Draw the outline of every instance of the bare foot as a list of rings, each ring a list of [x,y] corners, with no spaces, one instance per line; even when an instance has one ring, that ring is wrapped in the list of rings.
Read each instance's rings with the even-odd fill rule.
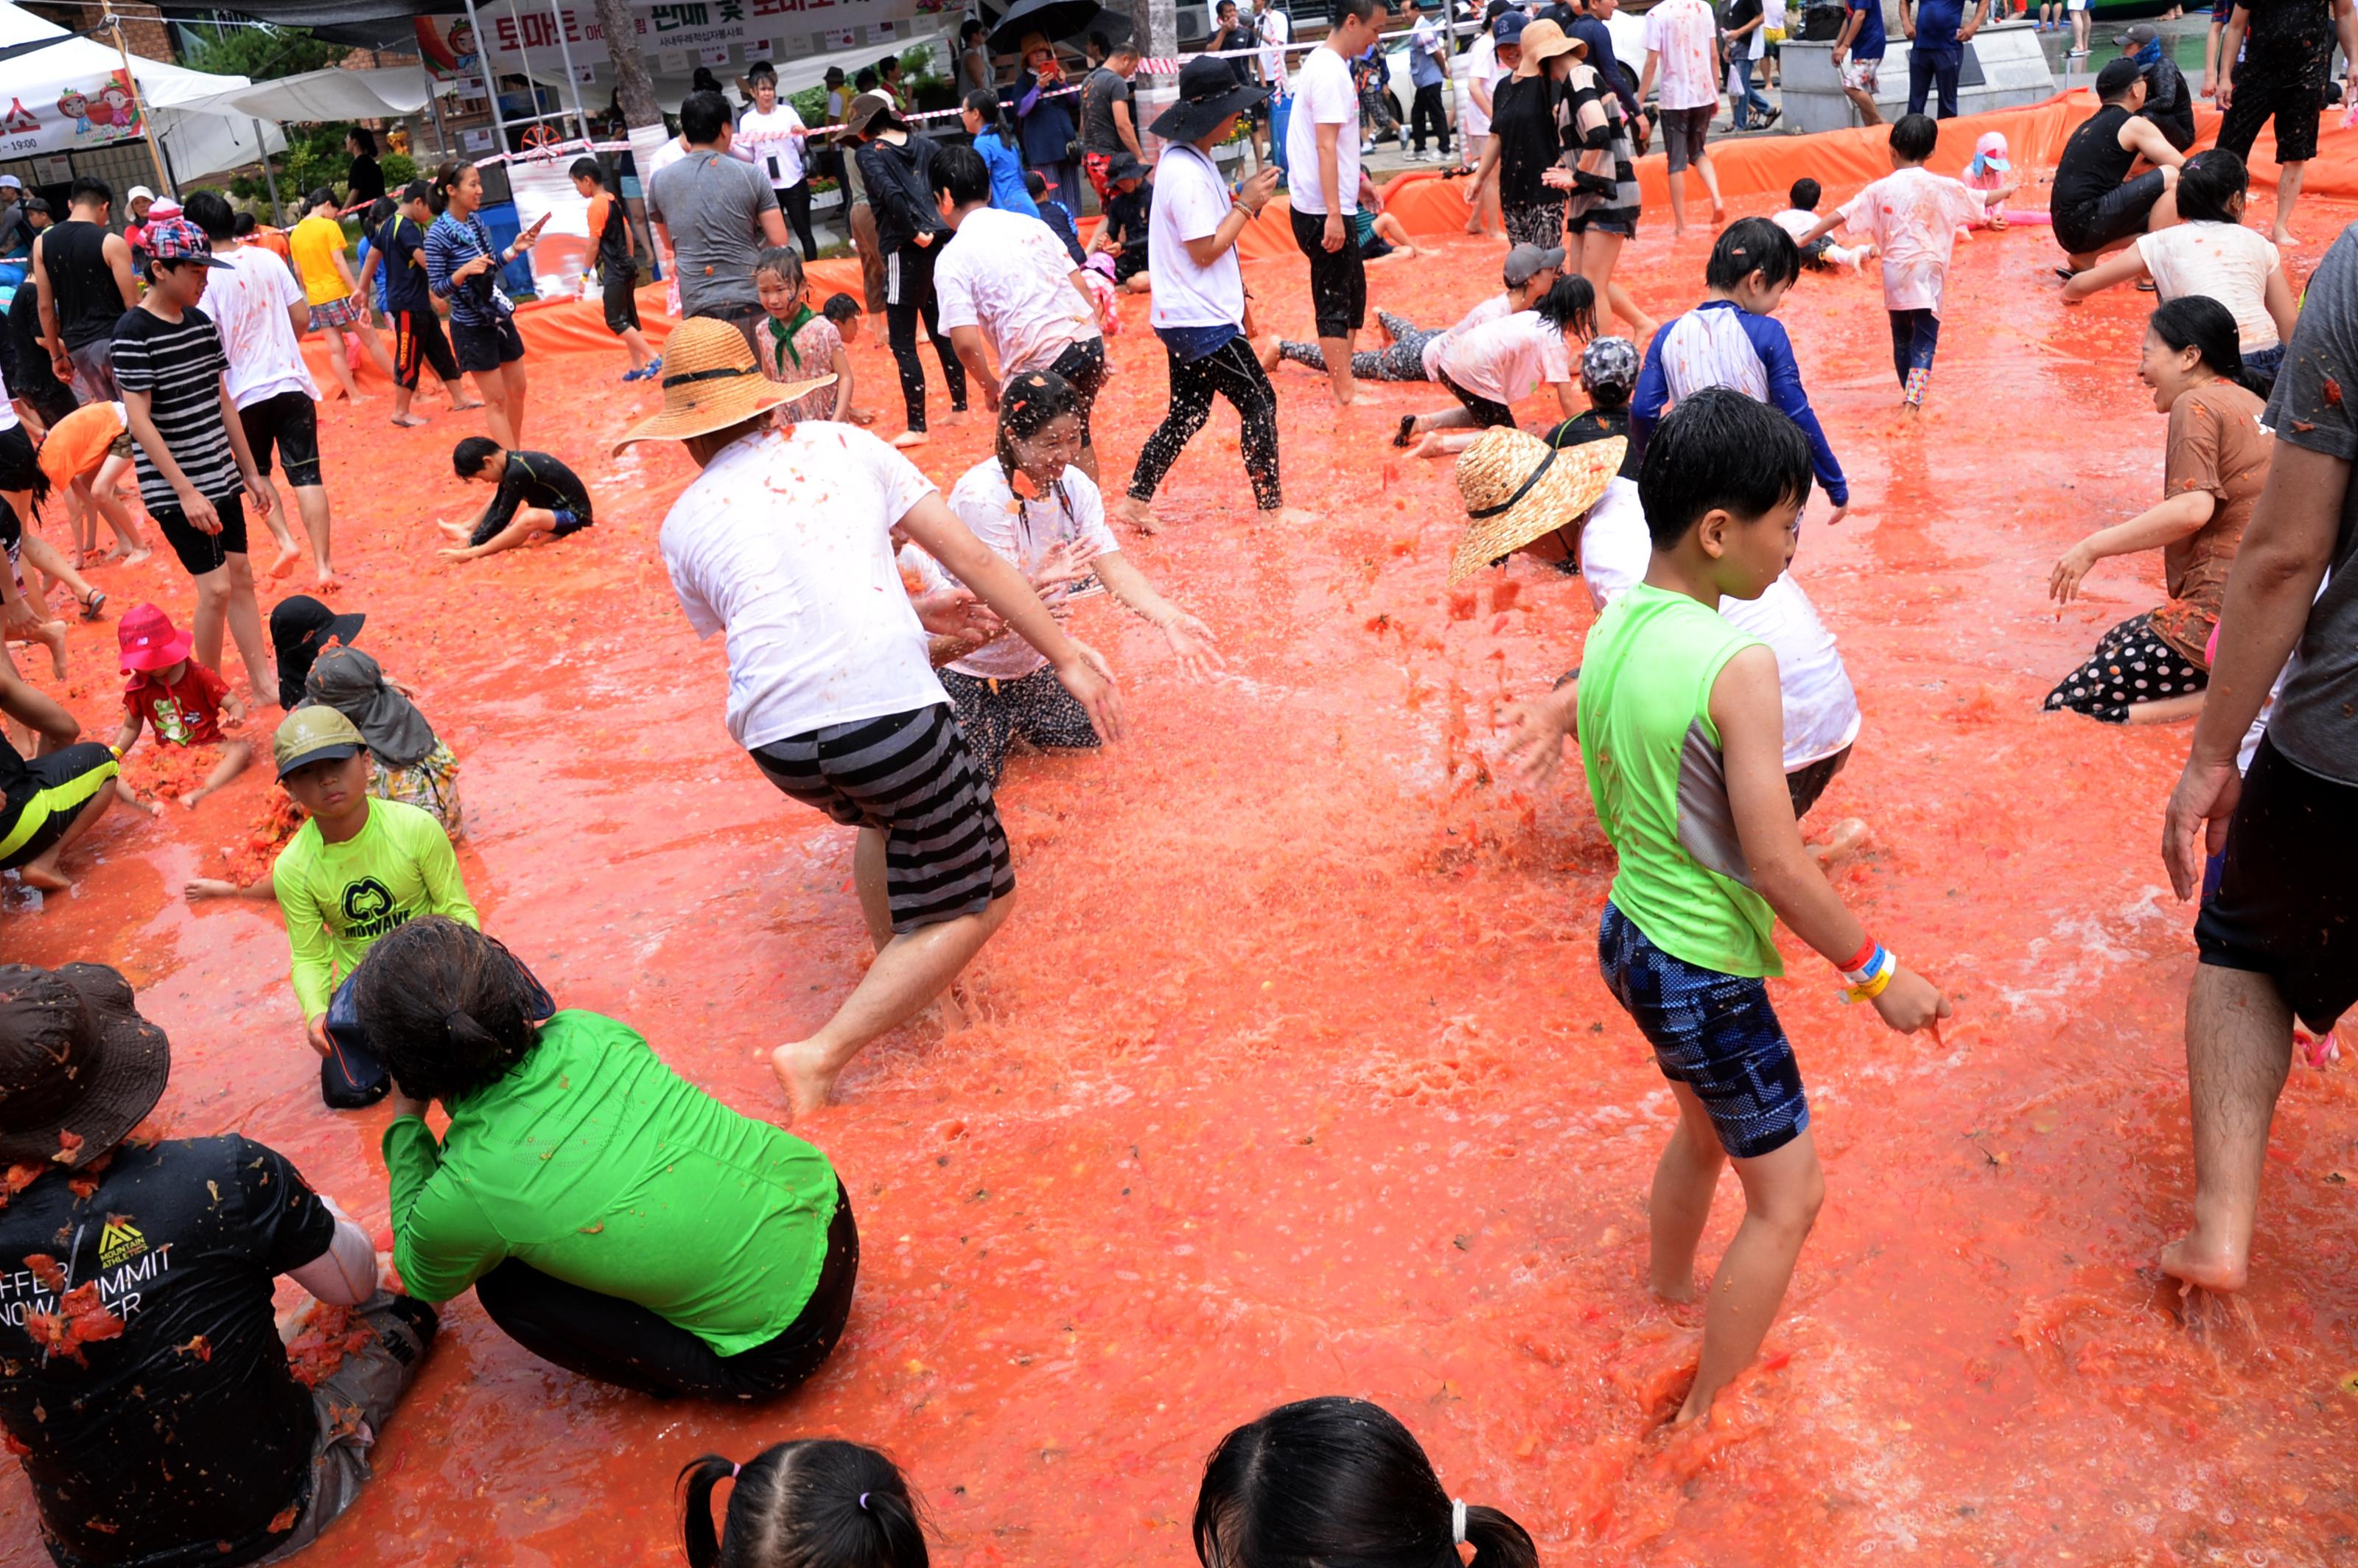
[[[1141,534],[1152,535],[1160,532],[1162,524],[1149,503],[1133,496],[1124,495],[1116,503],[1116,512],[1125,523]]]
[[[1675,1304],[1690,1303],[1697,1300],[1700,1293],[1691,1271],[1682,1282],[1666,1283],[1659,1279],[1653,1280],[1651,1287],[1656,1296],[1664,1302]]]
[[[2272,242],[2280,246],[2299,246],[2301,242],[2288,231],[2279,228],[2271,234]]]
[[[17,869],[17,874],[22,884],[47,892],[62,892],[70,891],[72,885],[70,881],[57,871],[53,866],[45,866],[37,861]]]
[[[927,444],[930,436],[925,431],[906,430],[892,438],[891,444],[893,448],[904,449],[911,449]]]
[[[970,414],[968,409],[955,408],[944,416],[944,422],[954,427],[961,427],[970,423]]]
[[[2234,1255],[2229,1249],[2206,1242],[2198,1231],[2166,1246],[2159,1254],[2159,1268],[2167,1274],[2187,1285],[2229,1295],[2243,1289],[2247,1278],[2247,1260]]]
[[[849,418],[853,424],[863,427],[872,426],[877,423],[881,416],[877,409],[855,407],[849,411]]]
[[[291,574],[302,553],[299,546],[291,541],[282,546],[280,555],[269,568],[267,575],[274,580],[283,579]]]
[[[1415,458],[1431,460],[1451,455],[1453,449],[1442,431],[1427,432],[1419,441],[1410,455]]]
[[[452,412],[462,412],[482,408],[486,404],[479,399],[466,402],[454,402],[451,406]]]
[[[1835,824],[1823,842],[1809,844],[1805,847],[1823,870],[1830,869],[1860,850],[1872,841],[1871,832],[1863,820],[1853,817],[1842,819]]]
[[[52,621],[42,623],[33,634],[34,639],[49,648],[55,679],[64,680],[69,670],[66,648],[66,627],[61,621]]]
[[[124,553],[110,552],[107,559],[111,562],[127,567],[139,565],[152,557],[155,551],[143,545]]]
[[[788,1112],[784,1124],[788,1126],[826,1108],[830,1102],[836,1075],[810,1060],[803,1049],[806,1043],[797,1042],[780,1045],[771,1054],[771,1065],[788,1098]]]
[[[1715,226],[1725,222],[1726,215],[1726,209],[1724,202],[1714,201],[1713,206],[1712,222]]]
[[[437,553],[445,559],[464,562],[475,558],[471,547],[459,546],[440,548]]]
[[[468,524],[448,522],[438,522],[437,526],[447,536],[455,540],[464,540],[469,537],[471,530]]]
[[[424,427],[430,422],[427,416],[414,415],[396,416],[390,418],[389,423],[400,427],[410,428]]]
[[[321,562],[317,567],[317,584],[323,591],[333,591],[340,589],[341,586],[341,578],[329,564]]]
[[[1264,510],[1257,514],[1262,524],[1297,530],[1312,527],[1321,521],[1320,515],[1311,510],[1292,506],[1282,506],[1272,510]]]

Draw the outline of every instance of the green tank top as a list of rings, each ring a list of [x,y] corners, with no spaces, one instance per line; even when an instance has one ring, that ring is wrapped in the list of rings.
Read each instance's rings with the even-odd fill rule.
[[[1731,625],[1715,611],[1683,595],[1641,583],[1610,605],[1592,628],[1583,653],[1577,729],[1594,808],[1619,858],[1610,896],[1653,945],[1688,963],[1725,974],[1761,977],[1783,973],[1772,935],[1774,912],[1753,888],[1727,796],[1720,736],[1707,710],[1713,684],[1731,657],[1758,641]]]

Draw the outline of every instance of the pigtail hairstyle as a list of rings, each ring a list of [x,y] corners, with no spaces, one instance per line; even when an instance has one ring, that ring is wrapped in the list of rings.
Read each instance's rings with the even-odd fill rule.
[[[2266,390],[2258,374],[2244,368],[2240,349],[2240,330],[2233,315],[2224,305],[2208,296],[2188,295],[2168,301],[2152,313],[2148,327],[2171,351],[2198,350],[2201,361],[2214,373],[2266,398]]]
[[[685,1466],[678,1478],[685,1552],[690,1568],[929,1568],[923,1524],[902,1477],[890,1460],[873,1449],[839,1440],[817,1438],[776,1444],[739,1465],[718,1454],[705,1454]],[[719,1481],[735,1480],[721,1529],[716,1533],[710,1499]]]
[[[1458,1542],[1473,1545],[1472,1568],[1538,1568],[1537,1550],[1525,1529],[1496,1509],[1466,1505],[1447,1495],[1416,1439],[1389,1411],[1364,1400],[1329,1396],[1282,1406],[1227,1435],[1209,1457],[1193,1522],[1194,1541],[1203,1568],[1318,1568],[1343,1563],[1357,1568],[1459,1568]]]
[[[1003,473],[1012,486],[1018,465],[1013,441],[1031,439],[1057,417],[1077,413],[1077,395],[1070,384],[1055,373],[1042,371],[1022,373],[1011,382],[1002,394],[995,437],[995,453]]]
[[[1531,307],[1541,318],[1561,331],[1576,331],[1585,341],[1595,338],[1596,331],[1594,287],[1586,278],[1575,272],[1563,276]]]

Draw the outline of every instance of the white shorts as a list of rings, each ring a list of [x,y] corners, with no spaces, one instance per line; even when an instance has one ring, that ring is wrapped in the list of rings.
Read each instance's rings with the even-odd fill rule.
[[[1841,81],[1845,89],[1864,92],[1871,96],[1877,91],[1881,59],[1861,59],[1854,56],[1845,59],[1841,69]]]
[[[2090,0],[2066,0],[2066,8],[2068,12],[2079,12],[2090,10]]]

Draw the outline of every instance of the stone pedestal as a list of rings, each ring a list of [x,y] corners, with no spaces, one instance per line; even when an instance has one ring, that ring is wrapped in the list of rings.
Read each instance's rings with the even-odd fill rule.
[[[2058,91],[2033,24],[2026,21],[1985,26],[1964,47],[1958,94],[1961,114],[2026,105],[2044,100]],[[1846,128],[1861,123],[1855,109],[1842,90],[1839,74],[1831,60],[1832,41],[1806,41],[1789,38],[1781,46],[1783,126],[1804,133]],[[1895,21],[1888,21],[1889,38],[1875,99],[1887,124],[1906,113],[1909,87],[1909,44]],[[1938,113],[1937,90],[1927,98],[1926,113]]]

